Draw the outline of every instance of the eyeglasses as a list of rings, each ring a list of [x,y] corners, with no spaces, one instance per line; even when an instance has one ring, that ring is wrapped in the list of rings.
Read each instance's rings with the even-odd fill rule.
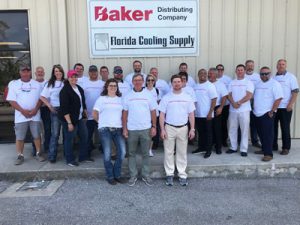
[[[118,86],[116,85],[108,85],[108,87],[111,87],[116,88]]]
[[[29,83],[29,87],[24,87],[26,88],[23,87],[24,83],[22,83],[21,88],[22,93],[23,92],[27,92],[27,93],[31,92],[31,83]]]
[[[152,79],[148,79],[147,82],[154,82],[156,80]]]
[[[266,72],[264,73],[260,73],[261,76],[267,76],[271,73],[270,72]]]

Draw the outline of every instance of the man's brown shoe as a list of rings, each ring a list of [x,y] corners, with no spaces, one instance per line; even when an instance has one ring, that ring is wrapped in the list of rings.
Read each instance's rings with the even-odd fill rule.
[[[288,155],[289,154],[289,150],[287,149],[283,149],[280,154],[283,155]]]
[[[272,156],[266,155],[262,158],[262,161],[267,162],[272,160],[274,158]]]
[[[258,150],[253,153],[258,154],[264,155],[263,154],[265,153],[261,150]]]

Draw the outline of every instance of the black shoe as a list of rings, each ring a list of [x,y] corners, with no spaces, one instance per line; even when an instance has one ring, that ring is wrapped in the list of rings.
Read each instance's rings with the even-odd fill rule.
[[[89,157],[83,160],[78,161],[80,162],[85,162],[89,163],[94,162],[94,159]]]
[[[257,142],[256,142],[252,144],[253,147],[260,148],[262,147],[261,144],[260,144]]]
[[[218,154],[218,155],[222,154],[222,150],[220,149],[218,150],[216,150],[216,154]]]
[[[229,149],[225,152],[228,154],[237,153],[237,151],[235,150]]]
[[[69,163],[66,165],[73,167],[74,167],[77,166],[75,167],[79,166],[79,163],[75,161]]]
[[[211,155],[211,151],[207,151],[204,155],[204,158],[209,158]]]
[[[118,177],[120,178],[115,178],[115,181],[119,183],[123,184],[128,182],[128,179],[123,177]]]
[[[223,145],[223,147],[228,147],[228,146],[227,142],[225,142],[221,145]]]
[[[116,179],[107,179],[107,182],[112,185],[116,185],[118,183],[114,180]]]
[[[198,154],[206,151],[202,150],[201,150],[198,148],[196,149],[193,151],[192,150],[192,154]]]
[[[256,151],[253,153],[258,154],[264,155],[263,154],[265,153],[261,150]]]
[[[245,152],[241,152],[241,156],[243,157],[247,157],[247,153]]]
[[[54,163],[56,163],[56,159],[50,159],[49,162],[53,164]]]

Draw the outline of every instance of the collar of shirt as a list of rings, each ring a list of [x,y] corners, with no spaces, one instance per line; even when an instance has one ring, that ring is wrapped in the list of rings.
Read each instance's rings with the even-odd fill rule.
[[[284,73],[278,73],[277,71],[276,76],[282,75],[286,75],[287,71],[282,72]]]

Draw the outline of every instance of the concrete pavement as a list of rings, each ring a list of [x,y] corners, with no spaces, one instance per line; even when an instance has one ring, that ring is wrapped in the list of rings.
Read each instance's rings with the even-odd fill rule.
[[[189,177],[299,177],[300,173],[300,140],[295,138],[292,142],[292,148],[289,155],[285,156],[280,155],[279,152],[274,152],[274,159],[269,162],[261,162],[262,156],[254,154],[255,148],[249,146],[248,157],[241,157],[239,153],[235,154],[225,154],[226,149],[223,148],[223,154],[219,155],[212,153],[211,157],[207,159],[203,159],[203,154],[199,154],[195,155],[191,154],[192,150],[196,148],[195,146],[189,146],[188,153],[188,166],[187,171]],[[19,166],[13,165],[16,158],[15,144],[0,144],[0,179],[4,180],[8,179],[13,180],[44,179],[61,179],[73,177],[104,177],[105,173],[102,158],[102,154],[97,150],[93,150],[93,157],[96,161],[92,163],[81,163],[79,167],[70,167],[65,164],[62,155],[62,146],[59,147],[59,155],[56,163],[52,164],[48,162],[39,162],[31,156],[31,144],[26,144],[24,152],[25,162]],[[151,176],[154,178],[160,178],[165,176],[163,165],[163,148],[159,148],[158,150],[154,151],[155,155],[150,159],[151,169]],[[127,164],[127,159],[124,159],[123,170],[124,175],[128,174]],[[140,157],[137,162],[141,162]]]

